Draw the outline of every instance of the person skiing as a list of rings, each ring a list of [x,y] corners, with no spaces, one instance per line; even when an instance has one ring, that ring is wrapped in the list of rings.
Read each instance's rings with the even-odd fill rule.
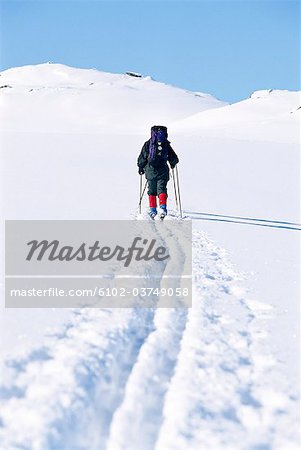
[[[153,220],[157,214],[157,196],[159,197],[160,217],[163,220],[167,213],[167,183],[169,179],[169,169],[167,163],[168,161],[172,170],[179,161],[178,157],[172,148],[167,138],[168,137],[167,128],[164,126],[153,126],[151,129],[151,138],[145,142],[143,146],[137,161],[139,175],[145,174],[148,184],[149,206],[150,207],[149,214]]]

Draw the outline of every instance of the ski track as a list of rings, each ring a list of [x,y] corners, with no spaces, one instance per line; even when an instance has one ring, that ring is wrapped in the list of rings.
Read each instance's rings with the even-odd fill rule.
[[[158,308],[155,313],[154,322],[154,329],[141,347],[137,361],[127,382],[123,403],[115,413],[112,421],[110,437],[108,444],[108,450],[123,449],[153,449],[161,426],[163,402],[174,370],[187,317],[187,308]],[[174,244],[172,230],[166,221],[163,231],[159,228],[162,239],[170,245]],[[177,263],[182,269],[185,263],[180,243],[176,241],[177,251]],[[173,267],[168,264],[163,274],[173,273]],[[174,287],[179,287],[180,280],[176,280]]]
[[[267,332],[265,322],[273,318],[274,311],[268,304],[249,299],[241,284],[243,277],[229,261],[226,251],[216,246],[205,234],[193,232],[193,307],[189,309],[182,308],[90,309],[75,310],[72,320],[60,335],[49,336],[43,345],[22,359],[9,361],[0,388],[0,448],[4,450],[187,450],[294,450],[298,428],[294,421],[297,400],[290,392],[286,383],[276,369],[276,364],[266,343]],[[172,240],[172,223],[167,220],[160,234],[161,240]],[[185,262],[180,242],[173,242],[178,252],[178,263],[184,270]],[[167,264],[164,273],[172,273],[173,267]],[[271,385],[267,389],[267,378]]]

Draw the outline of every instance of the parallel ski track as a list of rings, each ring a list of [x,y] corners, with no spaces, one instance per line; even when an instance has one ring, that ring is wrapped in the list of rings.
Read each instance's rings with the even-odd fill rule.
[[[154,448],[162,422],[162,417],[165,395],[168,390],[170,381],[173,375],[187,319],[187,308],[158,308],[155,313],[154,322],[154,329],[148,336],[141,347],[137,360],[129,377],[125,390],[125,395],[122,403],[113,416],[107,450],[126,449],[140,449],[149,450]],[[168,243],[168,239],[175,241],[171,223],[165,220],[164,227],[160,233],[162,240]],[[178,273],[180,268],[182,273],[185,262],[181,245],[177,240],[178,258],[177,256]],[[181,281],[178,280],[178,287]]]

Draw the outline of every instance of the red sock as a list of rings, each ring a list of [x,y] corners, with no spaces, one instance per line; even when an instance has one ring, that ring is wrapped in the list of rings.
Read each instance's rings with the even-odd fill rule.
[[[157,200],[155,195],[149,195],[149,204],[150,208],[154,208],[152,207],[156,208],[157,206]]]
[[[160,193],[159,196],[159,204],[162,205],[166,205],[167,201],[167,194],[165,193]]]

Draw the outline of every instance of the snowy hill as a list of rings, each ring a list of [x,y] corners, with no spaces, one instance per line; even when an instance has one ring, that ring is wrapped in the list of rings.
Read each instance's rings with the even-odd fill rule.
[[[174,132],[189,135],[198,135],[225,138],[230,138],[248,140],[257,140],[277,142],[300,142],[299,126],[301,110],[301,99],[300,92],[295,92],[275,90],[269,90],[257,91],[252,94],[249,99],[230,105],[218,110],[201,112],[171,125]]]
[[[299,93],[284,91],[259,91],[243,102],[228,106],[206,94],[194,93],[156,82],[150,78],[108,74],[93,70],[76,69],[57,64],[43,64],[11,69],[0,74],[0,93],[2,158],[1,177],[4,190],[3,215],[5,219],[136,219],[139,188],[136,160],[143,143],[149,136],[149,126],[162,121],[169,126],[169,138],[180,159],[179,170],[183,207],[193,226],[193,306],[189,310],[169,309],[4,309],[4,285],[1,290],[0,329],[0,448],[6,450],[237,450],[297,450],[299,446],[298,408],[299,402],[299,303],[300,187],[298,131]],[[168,204],[169,210],[175,210],[173,187],[170,181]],[[173,236],[173,219],[163,223],[170,240]],[[143,209],[148,207],[144,198]]]
[[[41,64],[36,66],[26,66],[3,71],[0,75],[1,115],[3,119],[2,127],[6,130],[19,131],[48,131],[107,133],[128,133],[137,132],[144,133],[155,123],[162,123],[169,125],[172,121],[182,119],[197,112],[212,108],[217,108],[226,104],[207,94],[195,93],[154,81],[149,76],[140,78],[134,77],[126,74],[122,75],[101,72],[96,70],[78,69],[59,64]]]

